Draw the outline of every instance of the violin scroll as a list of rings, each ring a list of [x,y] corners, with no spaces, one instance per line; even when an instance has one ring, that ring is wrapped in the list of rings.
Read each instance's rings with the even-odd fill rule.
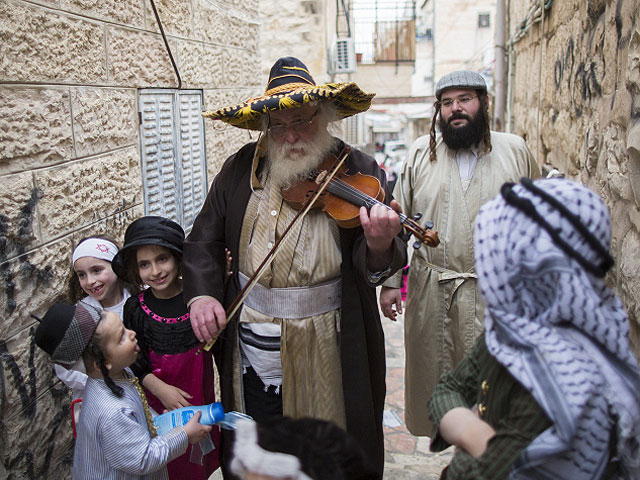
[[[406,243],[413,233],[417,240],[412,245],[414,249],[419,249],[422,244],[424,244],[430,247],[434,248],[438,246],[440,242],[437,232],[432,230],[434,225],[430,220],[425,223],[425,227],[421,227],[417,222],[422,216],[422,214],[418,213],[412,219],[403,215],[400,215],[403,226],[406,230],[405,234],[402,236]]]

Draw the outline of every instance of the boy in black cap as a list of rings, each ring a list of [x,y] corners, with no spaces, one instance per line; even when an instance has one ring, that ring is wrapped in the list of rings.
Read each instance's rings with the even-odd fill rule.
[[[204,438],[212,428],[198,423],[199,413],[183,427],[177,427],[165,435],[157,436],[152,418],[152,414],[141,389],[127,367],[136,360],[139,352],[135,332],[126,329],[117,315],[112,312],[99,310],[80,301],[76,306],[56,304],[51,307],[40,322],[35,335],[36,344],[48,354],[53,361],[67,367],[83,358],[88,376],[75,446],[72,478],[129,479],[138,478],[142,475],[150,479],[167,479],[166,463],[185,452],[188,443],[195,443]]]

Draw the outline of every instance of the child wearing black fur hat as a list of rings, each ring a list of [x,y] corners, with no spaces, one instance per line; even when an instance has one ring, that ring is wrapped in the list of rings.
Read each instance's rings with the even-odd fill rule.
[[[36,330],[35,339],[37,345],[50,355],[52,362],[68,367],[83,358],[88,376],[75,446],[72,479],[133,479],[140,478],[164,480],[168,478],[166,463],[183,454],[189,443],[197,443],[207,436],[212,427],[198,424],[199,412],[183,427],[176,427],[165,435],[157,436],[152,418],[152,414],[142,390],[127,367],[135,361],[139,351],[135,332],[126,329],[118,316],[110,311],[101,311],[80,301],[76,306],[56,304],[49,309]]]
[[[115,274],[136,289],[125,304],[123,321],[126,327],[136,332],[141,352],[131,369],[145,388],[149,403],[157,411],[170,410],[191,405],[203,405],[215,402],[213,361],[210,352],[199,352],[200,343],[192,330],[189,313],[183,298],[182,278],[180,273],[184,232],[180,225],[169,219],[157,216],[146,216],[133,221],[126,230],[124,245],[114,257],[112,265]],[[171,479],[207,480],[218,467],[219,430],[215,427],[210,437],[197,446],[190,447],[186,454],[171,462],[167,467]]]

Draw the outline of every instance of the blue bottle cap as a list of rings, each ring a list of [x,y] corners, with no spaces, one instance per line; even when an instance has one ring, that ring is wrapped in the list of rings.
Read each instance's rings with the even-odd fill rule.
[[[214,419],[214,423],[217,423],[223,420],[224,420],[225,414],[222,404],[220,402],[217,402],[210,404],[209,413],[212,419]]]

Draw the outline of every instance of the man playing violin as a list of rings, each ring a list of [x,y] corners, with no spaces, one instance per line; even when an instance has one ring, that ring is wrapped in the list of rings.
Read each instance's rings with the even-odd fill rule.
[[[419,436],[430,436],[432,425],[426,414],[426,405],[441,374],[454,368],[471,348],[483,328],[483,305],[477,286],[473,252],[473,222],[481,205],[496,195],[504,182],[517,181],[522,177],[539,177],[539,169],[523,139],[513,134],[491,131],[488,112],[489,102],[485,81],[479,73],[470,71],[457,71],[442,77],[436,86],[436,101],[430,134],[416,140],[409,151],[395,187],[394,193],[405,214],[411,216],[420,211],[438,227],[441,244],[438,248],[417,250],[413,253],[409,270],[405,317],[405,420],[410,433]],[[384,315],[393,319],[402,312],[401,277],[396,275],[385,283],[381,290],[380,305]],[[441,134],[436,135],[436,124]]]
[[[184,289],[194,331],[202,342],[217,338],[213,348],[219,368],[222,398],[225,410],[241,410],[259,420],[283,414],[296,418],[307,416],[336,422],[356,439],[381,479],[384,461],[382,418],[385,393],[384,340],[376,300],[375,288],[406,263],[406,249],[399,235],[402,227],[397,213],[383,204],[359,208],[359,226],[344,229],[319,209],[310,209],[299,222],[292,222],[301,213],[283,199],[283,191],[303,180],[331,155],[343,160],[350,174],[358,172],[378,178],[388,206],[391,196],[386,186],[385,174],[371,157],[355,149],[346,152],[344,143],[329,133],[331,122],[368,110],[373,95],[363,93],[354,83],[316,85],[304,64],[294,57],[278,59],[271,70],[265,94],[240,105],[202,114],[240,128],[261,131],[258,141],[246,145],[227,159],[213,183],[205,204],[185,242],[183,262]],[[250,287],[255,274],[259,279],[243,301],[239,313],[228,318],[225,312],[248,282]],[[233,275],[225,290],[225,246],[233,256]],[[270,254],[275,245],[280,249],[271,258]],[[223,459],[229,453],[223,445]]]

